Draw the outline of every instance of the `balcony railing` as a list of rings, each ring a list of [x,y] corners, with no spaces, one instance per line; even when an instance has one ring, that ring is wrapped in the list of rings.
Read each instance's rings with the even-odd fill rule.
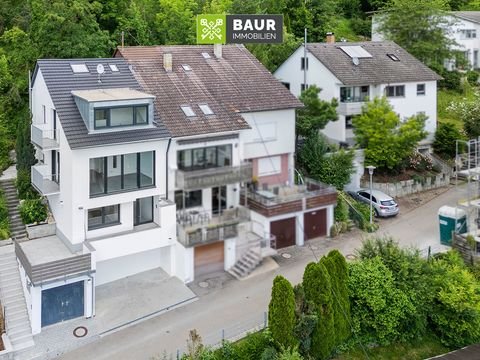
[[[241,182],[246,182],[251,181],[253,174],[252,163],[244,163],[238,166],[229,166],[187,171],[188,170],[176,170],[176,186],[181,189],[186,190],[194,190]]]
[[[58,174],[51,174],[51,172],[48,165],[42,165],[36,165],[31,167],[31,177],[32,185],[44,196],[56,194],[60,192],[59,183],[59,178]]]
[[[59,147],[58,138],[58,130],[54,130],[46,127],[46,124],[31,124],[31,139],[32,143],[33,143],[39,147],[44,150],[49,149],[55,149]]]
[[[238,225],[249,220],[249,210],[243,207],[236,207],[238,208],[224,210],[220,215],[211,216],[209,211],[177,211],[178,239],[183,245],[188,247],[227,239],[233,238],[238,236]]]
[[[368,101],[369,96],[367,95],[360,95],[358,96],[346,97],[342,97],[340,100],[341,103],[351,103],[360,102],[364,102]]]
[[[335,188],[314,180],[306,178],[303,184],[290,186],[270,186],[266,187],[261,190],[248,190],[246,200],[244,194],[241,194],[241,202],[249,208],[268,217],[288,213],[300,211],[325,205],[335,203],[337,195]]]

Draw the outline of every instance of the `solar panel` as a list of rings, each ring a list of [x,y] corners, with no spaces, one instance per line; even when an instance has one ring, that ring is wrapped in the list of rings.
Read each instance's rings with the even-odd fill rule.
[[[360,46],[340,46],[340,49],[343,51],[352,58],[371,58],[372,56],[370,53]]]

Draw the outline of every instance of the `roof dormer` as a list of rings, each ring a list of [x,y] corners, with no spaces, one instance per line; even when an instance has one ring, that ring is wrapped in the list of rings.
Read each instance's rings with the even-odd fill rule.
[[[153,103],[155,96],[136,90],[128,88],[116,88],[112,89],[77,90],[71,92],[74,97],[76,104],[89,132],[122,130],[133,129],[152,126],[154,114]]]

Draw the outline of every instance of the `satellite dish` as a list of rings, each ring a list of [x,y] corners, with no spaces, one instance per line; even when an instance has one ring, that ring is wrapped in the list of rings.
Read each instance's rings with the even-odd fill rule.
[[[353,57],[352,60],[353,64],[356,66],[358,66],[360,63],[358,58],[357,57]]]
[[[104,73],[105,72],[105,68],[104,68],[103,64],[98,64],[96,68],[98,74],[100,74],[100,75]]]

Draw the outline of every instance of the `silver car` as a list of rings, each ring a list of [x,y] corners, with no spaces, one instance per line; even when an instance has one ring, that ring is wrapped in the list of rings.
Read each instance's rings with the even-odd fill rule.
[[[380,191],[376,190],[372,190],[372,206],[375,212],[375,216],[382,217],[396,216],[399,212],[399,208],[398,205],[393,198],[386,194]],[[356,199],[365,203],[370,204],[370,189],[361,189],[356,191],[348,191],[349,194]]]

